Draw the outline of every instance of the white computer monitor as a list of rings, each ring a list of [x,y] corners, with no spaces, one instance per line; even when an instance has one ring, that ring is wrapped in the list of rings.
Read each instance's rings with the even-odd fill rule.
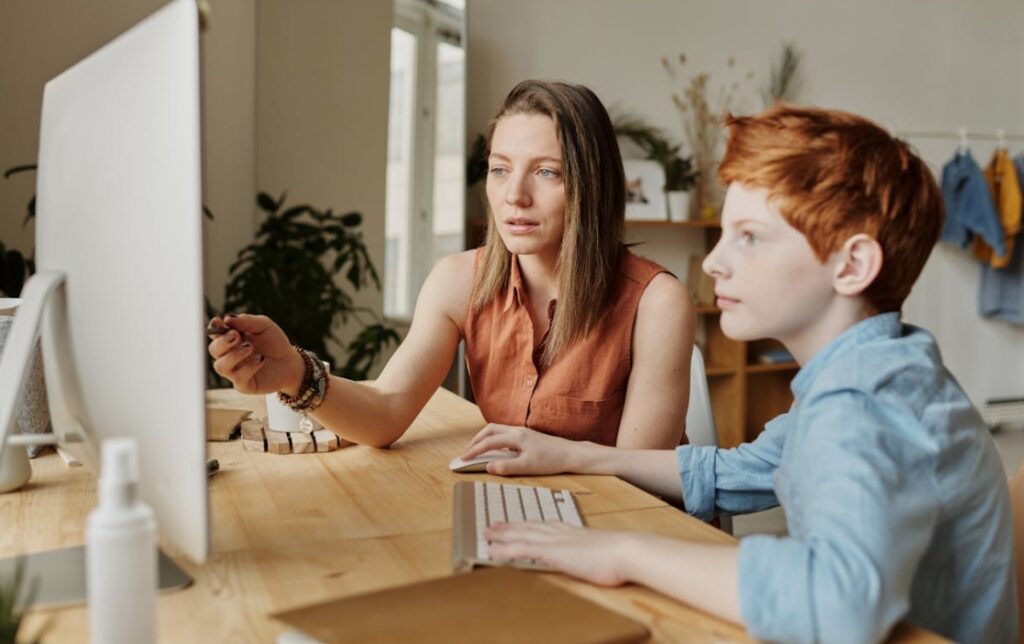
[[[0,404],[18,396],[11,389],[20,385],[19,366],[40,334],[48,396],[55,435],[84,437],[82,457],[94,466],[99,444],[106,437],[134,437],[139,447],[142,498],[154,508],[162,544],[198,563],[206,559],[209,547],[205,430],[205,358],[202,238],[199,35],[196,0],[175,0],[47,83],[44,90],[37,175],[36,274],[28,281],[0,366]],[[9,409],[0,409],[0,450],[14,416]]]

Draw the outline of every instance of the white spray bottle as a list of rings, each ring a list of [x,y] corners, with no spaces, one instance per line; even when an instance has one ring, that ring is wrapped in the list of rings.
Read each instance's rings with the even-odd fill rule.
[[[94,644],[140,644],[156,642],[157,541],[155,516],[151,508],[138,499],[139,468],[135,439],[119,438],[105,440],[102,446],[102,460],[99,484],[99,504],[88,516],[86,531],[86,568],[91,640]]]

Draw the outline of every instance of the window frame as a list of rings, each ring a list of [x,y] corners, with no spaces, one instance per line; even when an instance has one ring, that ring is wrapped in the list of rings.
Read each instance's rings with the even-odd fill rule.
[[[417,296],[434,262],[434,220],[433,216],[436,118],[438,65],[438,44],[446,42],[464,49],[463,30],[463,14],[445,4],[433,4],[426,0],[396,0],[392,27],[405,31],[416,38],[416,55],[414,89],[412,99],[412,124],[409,181],[409,208],[404,217],[408,246],[405,302],[398,302],[400,311],[385,311],[386,319],[408,324],[411,320]],[[431,243],[414,243],[427,238]],[[466,97],[463,90],[463,104]]]

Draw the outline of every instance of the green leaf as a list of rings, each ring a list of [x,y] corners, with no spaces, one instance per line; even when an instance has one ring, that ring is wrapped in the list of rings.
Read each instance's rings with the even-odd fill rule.
[[[269,194],[260,191],[257,196],[257,203],[260,208],[270,213],[274,213],[277,209],[277,205]]]
[[[284,220],[288,220],[293,219],[306,212],[310,210],[310,207],[307,205],[301,205],[299,206],[291,207],[279,216]]]
[[[224,308],[240,312],[249,311],[265,314],[279,324],[292,342],[330,358],[339,373],[366,374],[388,343],[398,341],[398,334],[392,329],[364,333],[366,315],[376,319],[376,314],[356,309],[352,295],[371,282],[379,289],[379,278],[358,228],[364,220],[358,211],[339,214],[331,208],[322,209],[308,204],[285,206],[285,192],[276,202],[268,193],[260,192],[256,200],[267,215],[260,224],[253,242],[243,248],[229,268],[229,279],[225,287]],[[334,332],[341,324],[358,323],[361,341],[343,346],[340,357],[328,353],[328,342],[340,344]]]
[[[5,171],[3,177],[6,179],[15,174],[28,171],[33,171],[37,170],[37,164],[25,164],[23,165],[15,166],[10,168]]]
[[[284,191],[278,199],[275,205],[274,209],[275,211],[279,210],[284,203],[287,195],[287,191]]]
[[[9,250],[2,257],[3,264],[0,268],[0,288],[7,297],[19,297],[27,275],[27,268],[24,256],[18,250]]]

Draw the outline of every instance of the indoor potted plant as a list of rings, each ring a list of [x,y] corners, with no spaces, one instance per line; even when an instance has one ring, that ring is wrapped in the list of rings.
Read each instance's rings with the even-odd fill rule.
[[[698,174],[694,171],[690,157],[673,156],[662,163],[665,168],[666,179],[665,188],[668,207],[669,219],[674,222],[687,221],[690,210],[690,191],[696,184]]]
[[[647,159],[653,160],[663,167],[665,178],[665,187],[670,221],[682,221],[687,219],[689,210],[689,196],[688,191],[696,185],[698,174],[694,170],[691,157],[680,156],[681,144],[675,144],[667,138],[662,130],[650,124],[644,119],[634,114],[624,113],[613,116],[613,125],[617,136],[627,139],[642,151]]]
[[[15,562],[13,569],[6,574],[0,574],[0,644],[17,644],[17,642],[40,642],[51,621],[47,620],[32,638],[18,637],[27,612],[34,602],[38,589],[38,579],[28,579],[26,572],[26,563],[24,558],[18,558]]]
[[[305,204],[285,207],[285,194],[276,199],[261,191],[257,197],[257,204],[266,214],[253,242],[241,250],[229,271],[229,280],[225,287],[224,312],[265,314],[278,323],[295,344],[311,351],[331,363],[335,374],[355,380],[366,379],[373,364],[388,346],[399,342],[399,335],[371,309],[356,305],[352,293],[368,286],[380,288],[379,276],[371,261],[360,230],[362,216],[359,212],[339,213]],[[335,324],[351,319],[362,327],[353,340],[343,345],[334,334]],[[343,352],[335,354],[328,349],[329,342],[339,345]],[[210,371],[211,386],[222,383]]]

